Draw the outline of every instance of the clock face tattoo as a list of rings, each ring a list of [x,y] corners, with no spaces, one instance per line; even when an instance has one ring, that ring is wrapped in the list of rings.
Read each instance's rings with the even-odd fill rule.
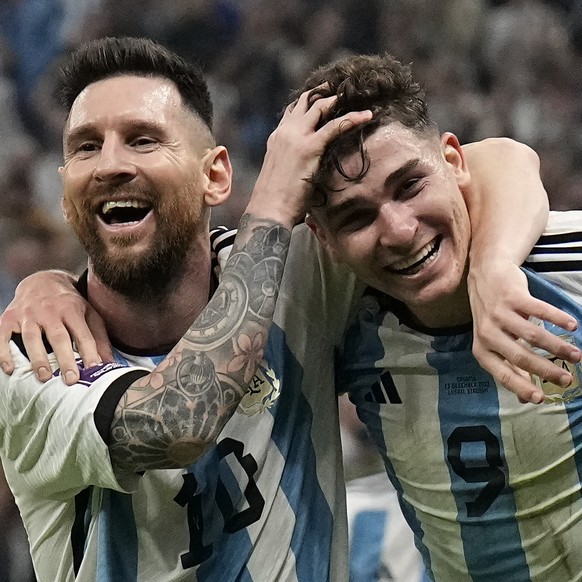
[[[188,358],[182,361],[179,366],[177,372],[177,388],[190,398],[193,396],[197,398],[209,392],[218,390],[220,397],[217,401],[221,405],[231,406],[237,399],[241,389],[230,377],[216,372],[213,362],[204,352],[199,352],[192,358]]]
[[[211,350],[221,345],[235,333],[246,313],[249,299],[247,287],[242,280],[235,276],[231,276],[222,280],[221,285],[200,317],[197,323],[197,329],[195,333],[189,333],[182,339],[191,350]]]
[[[279,227],[260,226],[254,230],[251,238],[244,251],[235,252],[229,260],[230,274],[221,280],[221,284],[197,322],[195,331],[191,331],[181,340],[187,348],[196,351],[211,350],[225,344],[236,332],[248,311],[256,316],[258,325],[262,326],[264,318],[269,318],[274,309],[290,234]]]
[[[250,307],[260,318],[265,316],[273,311],[279,286],[283,264],[281,260],[277,258],[270,257],[263,260],[253,268],[253,277],[250,283],[250,296],[253,298],[250,303]]]

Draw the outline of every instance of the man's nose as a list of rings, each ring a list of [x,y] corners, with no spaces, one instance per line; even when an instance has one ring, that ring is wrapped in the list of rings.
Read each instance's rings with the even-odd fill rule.
[[[121,182],[131,180],[136,174],[136,167],[131,158],[131,153],[125,145],[116,139],[105,139],[102,145],[94,172],[94,176],[96,180],[101,182],[110,181]]]
[[[414,240],[418,227],[418,219],[412,209],[403,204],[396,204],[392,205],[385,205],[381,210],[379,224],[379,240],[381,245],[387,247],[400,247],[409,245]]]

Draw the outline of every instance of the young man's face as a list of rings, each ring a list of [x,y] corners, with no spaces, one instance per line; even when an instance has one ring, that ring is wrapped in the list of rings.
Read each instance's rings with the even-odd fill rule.
[[[64,182],[63,206],[67,219],[86,249],[94,269],[101,279],[116,290],[118,285],[139,286],[140,277],[145,280],[180,268],[193,240],[205,230],[207,220],[207,193],[208,176],[214,150],[209,130],[182,103],[181,96],[173,83],[163,78],[151,78],[128,75],[106,79],[87,86],[74,101],[63,136],[65,164],[60,170]]]
[[[350,267],[366,283],[404,302],[420,321],[428,325],[443,325],[460,323],[443,319],[455,304],[466,304],[465,280],[470,236],[469,216],[460,189],[468,187],[469,177],[458,141],[452,134],[444,134],[439,142],[438,138],[420,137],[397,122],[381,127],[365,141],[365,147],[370,159],[370,169],[360,182],[347,182],[336,172],[331,185],[338,192],[331,192],[325,207],[313,209],[313,220],[318,235],[330,253]],[[353,154],[342,162],[349,175],[357,174],[360,165],[359,154]]]

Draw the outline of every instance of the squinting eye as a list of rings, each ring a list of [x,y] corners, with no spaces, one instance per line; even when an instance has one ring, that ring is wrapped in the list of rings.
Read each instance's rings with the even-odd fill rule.
[[[372,211],[361,211],[349,215],[344,218],[338,223],[337,230],[347,232],[355,232],[363,229],[370,225],[374,221],[375,215]]]
[[[413,178],[403,183],[398,190],[397,198],[412,198],[422,190],[424,186],[425,182],[418,178]]]
[[[83,152],[91,152],[96,150],[97,148],[96,144],[92,142],[85,142],[81,144],[76,148],[76,151]]]
[[[138,147],[142,146],[149,146],[154,144],[157,142],[153,139],[148,137],[141,137],[139,138],[138,138],[133,141],[133,145]]]
[[[403,188],[403,190],[408,191],[412,189],[418,184],[419,180],[417,179],[411,179],[404,183]]]

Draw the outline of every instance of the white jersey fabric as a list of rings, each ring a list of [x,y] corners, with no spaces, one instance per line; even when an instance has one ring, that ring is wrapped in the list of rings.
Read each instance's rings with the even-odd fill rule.
[[[126,386],[160,362],[162,357],[139,357],[118,353],[120,366],[111,365],[83,371],[83,382],[68,388],[57,375],[45,385],[35,380],[28,360],[15,343],[11,346],[17,367],[13,376],[0,375],[0,450],[7,478],[23,517],[39,582],[71,581],[130,582],[210,581],[215,582],[340,582],[348,579],[344,488],[338,423],[337,400],[333,385],[333,357],[343,335],[356,290],[355,278],[329,262],[306,226],[295,229],[277,306],[263,361],[239,407],[221,433],[216,446],[187,469],[150,471],[118,480],[114,474],[103,437],[117,401]],[[217,248],[229,246],[230,234],[225,232],[213,235]]]
[[[570,582],[582,579],[582,377],[580,365],[571,366],[575,379],[563,403],[522,404],[478,365],[471,352],[472,338],[471,325],[434,330],[414,326],[399,303],[379,294],[365,293],[357,319],[348,332],[339,376],[341,389],[348,391],[378,448],[430,576],[441,582]],[[526,263],[528,280],[532,294],[575,315],[582,324],[582,311],[579,303],[582,291],[582,212],[551,213],[548,229]],[[582,347],[582,331],[570,334],[547,323],[545,327]],[[549,394],[554,390],[545,384],[544,388]]]

